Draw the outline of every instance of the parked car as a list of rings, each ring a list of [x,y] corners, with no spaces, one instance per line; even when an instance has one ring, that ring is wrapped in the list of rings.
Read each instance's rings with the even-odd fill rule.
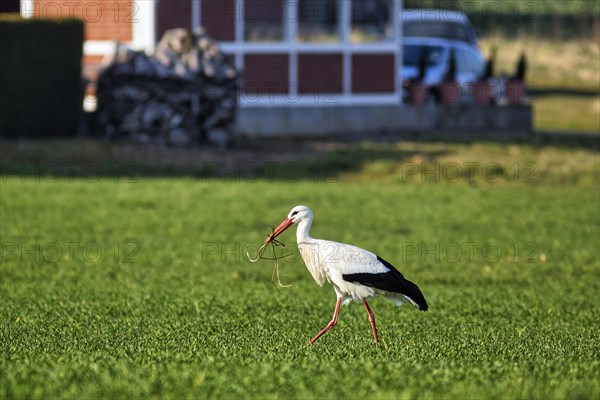
[[[437,38],[404,38],[403,45],[403,65],[400,72],[403,85],[403,98],[407,100],[408,94],[407,87],[410,81],[419,78],[419,64],[424,56],[425,66],[424,84],[429,88],[427,102],[439,101],[439,86],[449,72],[451,55],[453,52],[454,56],[456,69],[455,78],[461,89],[461,95],[460,102],[469,102],[472,98],[472,88],[470,84],[479,80],[485,72],[486,61],[479,49],[463,41]]]
[[[468,18],[464,13],[448,10],[418,9],[407,9],[402,12],[403,34],[405,38],[437,38],[461,41],[467,43],[478,49],[478,46],[476,34]]]

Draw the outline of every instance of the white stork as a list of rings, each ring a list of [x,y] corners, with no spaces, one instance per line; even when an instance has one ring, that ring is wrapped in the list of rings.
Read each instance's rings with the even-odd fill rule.
[[[388,262],[371,252],[351,245],[311,237],[309,232],[313,221],[313,214],[309,207],[300,205],[293,208],[285,219],[265,241],[265,244],[270,242],[292,225],[298,224],[296,236],[298,248],[307,268],[316,282],[321,286],[327,281],[333,285],[337,298],[332,320],[315,337],[310,340],[309,345],[313,343],[336,324],[341,303],[345,304],[353,300],[361,300],[368,314],[376,346],[379,344],[374,316],[366,300],[371,297],[382,295],[400,305],[407,302],[423,311],[427,311],[428,306],[422,293],[416,284],[404,278],[402,274]]]

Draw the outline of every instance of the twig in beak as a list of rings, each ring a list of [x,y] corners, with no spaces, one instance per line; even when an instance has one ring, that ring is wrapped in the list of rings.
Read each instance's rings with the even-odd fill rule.
[[[272,261],[274,261],[275,264],[272,276],[272,280],[275,285],[281,287],[289,287],[292,285],[286,285],[282,284],[280,277],[279,270],[279,259],[283,259],[292,255],[289,253],[284,255],[278,258],[276,251],[276,247],[280,247],[285,248],[285,244],[273,238],[275,232],[275,228],[272,224],[272,234],[267,235],[268,239],[258,250],[258,254],[256,258],[252,258],[249,253],[248,248],[248,243],[245,247],[247,257],[250,262],[255,263],[261,259]],[[266,250],[269,245],[271,245],[273,257],[263,257]],[[275,277],[277,278],[277,282],[275,282]]]

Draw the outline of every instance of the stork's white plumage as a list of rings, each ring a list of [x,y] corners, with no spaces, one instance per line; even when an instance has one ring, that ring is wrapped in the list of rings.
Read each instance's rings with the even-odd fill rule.
[[[293,208],[285,219],[264,242],[268,243],[288,228],[294,224],[298,224],[296,235],[298,248],[307,268],[316,282],[321,286],[326,282],[330,282],[333,286],[336,293],[337,299],[332,320],[307,344],[313,343],[337,323],[340,305],[353,300],[362,301],[368,314],[375,342],[378,347],[379,341],[374,316],[366,300],[371,297],[382,295],[398,304],[409,303],[423,311],[427,311],[428,306],[422,293],[416,284],[404,278],[402,274],[388,262],[368,251],[351,245],[326,240],[316,239],[310,236],[310,230],[313,220],[313,214],[310,208],[301,205]]]

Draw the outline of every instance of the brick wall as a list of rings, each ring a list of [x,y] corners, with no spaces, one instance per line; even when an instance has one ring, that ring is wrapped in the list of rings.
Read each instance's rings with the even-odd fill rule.
[[[26,8],[22,10],[26,15],[49,19],[70,18],[78,18],[85,22],[84,40],[103,41],[122,41],[127,42],[132,40],[133,31],[132,26],[139,18],[137,7],[133,0],[78,0],[74,1],[34,0],[33,9]],[[83,61],[83,75],[89,79],[96,79],[103,56],[95,56],[85,55]],[[24,3],[20,6],[25,7]]]
[[[34,9],[29,11],[32,15],[53,19],[69,17],[80,18],[86,22],[85,35],[86,40],[132,41],[132,26],[139,17],[134,0],[79,0],[73,1],[35,0]],[[298,82],[292,83],[298,85],[298,93],[318,93],[329,94],[342,92],[342,54],[300,54],[298,58]],[[245,56],[244,85],[244,93],[263,93],[286,94],[290,84],[289,79],[288,54],[256,54]],[[393,92],[396,72],[394,66],[394,55],[365,54],[352,56],[352,93],[376,93]],[[221,42],[235,40],[235,0],[201,0],[202,25],[210,36]],[[156,40],[158,41],[167,29],[192,26],[192,0],[147,0],[156,2]],[[255,24],[281,24],[282,0],[246,0],[244,14]],[[84,60],[84,75],[93,79],[97,74],[100,56],[86,56]]]
[[[136,6],[132,0],[85,0],[69,1],[35,0],[34,5],[34,10],[24,10],[28,13],[31,12],[37,17],[50,19],[67,18],[77,18],[82,19],[85,23],[85,40],[111,40],[128,41],[132,40],[132,21],[137,17],[136,12]]]

